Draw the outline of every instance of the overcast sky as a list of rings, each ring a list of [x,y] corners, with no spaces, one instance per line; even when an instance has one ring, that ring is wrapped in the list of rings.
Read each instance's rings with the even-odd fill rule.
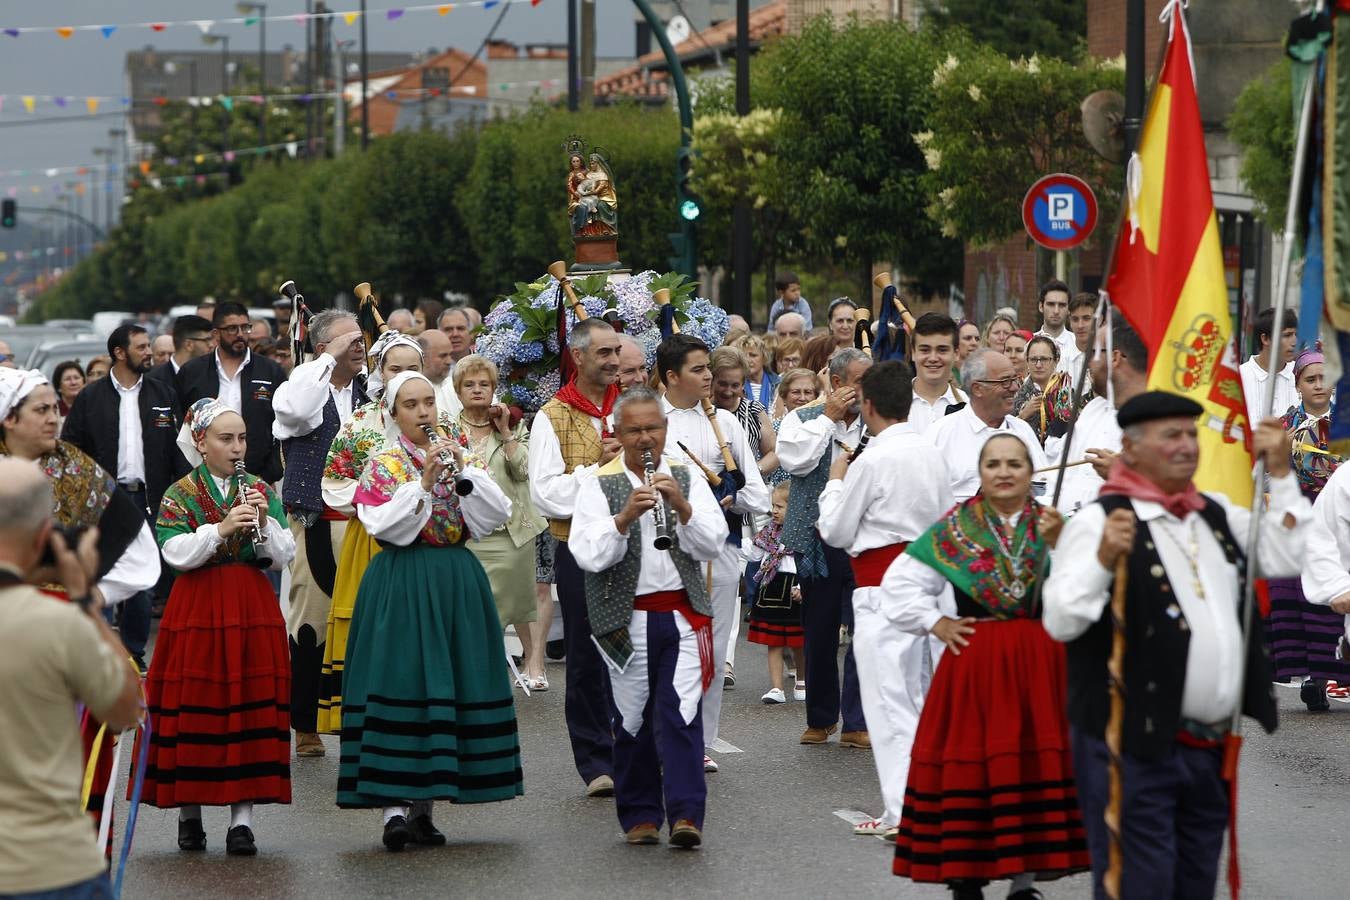
[[[86,95],[119,95],[124,89],[123,66],[126,53],[151,45],[163,51],[202,50],[199,29],[182,25],[157,33],[147,28],[120,28],[106,40],[99,31],[77,32],[67,40],[54,33],[23,33],[18,39],[0,34],[0,94],[6,95],[0,114],[0,171],[83,165],[96,162],[91,148],[107,144],[107,130],[121,125],[117,116],[14,126],[4,124],[86,114]],[[239,14],[230,0],[0,0],[0,28],[235,18]],[[369,0],[368,47],[372,50],[409,51],[455,47],[473,53],[501,9],[464,8],[440,18],[435,11],[411,12],[392,22],[386,19],[385,8],[416,5],[410,0]],[[557,0],[542,0],[537,8],[522,2],[511,7],[496,36],[519,43],[566,41],[566,6]],[[628,0],[597,0],[598,53],[602,56],[632,55],[635,9]],[[279,49],[286,44],[303,48],[305,31],[300,23],[268,21],[268,50]],[[231,54],[257,47],[257,27],[238,24],[213,29],[231,36]],[[73,98],[67,111],[40,102],[35,116],[24,111],[21,95],[65,95]],[[271,0],[268,17],[304,12],[305,0]],[[0,175],[0,190],[44,183],[40,172],[19,177]],[[359,23],[347,25],[339,19],[336,27],[341,38],[359,38]],[[342,11],[359,9],[359,0],[329,0],[331,8]]]

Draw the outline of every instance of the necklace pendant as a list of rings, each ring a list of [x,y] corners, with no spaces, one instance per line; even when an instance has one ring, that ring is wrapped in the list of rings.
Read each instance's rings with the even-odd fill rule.
[[[1020,600],[1025,596],[1026,591],[1026,587],[1023,581],[1018,579],[1012,581],[1009,587],[1009,592],[1013,598]]]

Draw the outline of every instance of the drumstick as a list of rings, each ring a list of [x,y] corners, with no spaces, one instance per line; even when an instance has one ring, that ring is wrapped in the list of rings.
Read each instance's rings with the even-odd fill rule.
[[[710,486],[715,488],[720,486],[722,480],[720,476],[706,465],[687,447],[681,442],[677,441],[676,443],[680,450],[702,471]]]
[[[1063,468],[1068,468],[1093,463],[1098,460],[1087,458],[1073,462],[1067,463]],[[1056,471],[1061,467],[1058,465],[1052,465],[1047,467],[1035,470],[1032,474],[1043,474]]]

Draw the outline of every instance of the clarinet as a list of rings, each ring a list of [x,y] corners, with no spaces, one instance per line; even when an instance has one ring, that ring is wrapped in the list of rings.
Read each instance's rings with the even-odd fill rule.
[[[455,493],[462,497],[471,493],[473,489],[473,483],[469,479],[462,477],[460,472],[451,453],[442,451],[437,458],[445,469],[444,479],[453,479]],[[428,424],[423,424],[421,427],[431,442],[435,442],[439,436],[435,428]]]
[[[245,502],[245,493],[247,486],[247,480],[244,461],[240,459],[234,462],[235,471],[237,504]],[[247,535],[255,546],[264,542],[265,538],[260,520],[248,530]]]
[[[654,519],[655,535],[653,546],[657,551],[666,551],[670,549],[672,544],[664,499],[658,492],[656,504],[652,511]],[[652,487],[655,468],[651,451],[643,451],[643,457],[645,484],[648,488]]]
[[[850,455],[849,459],[850,463],[856,460],[864,450],[870,439],[870,435],[865,429],[861,436],[857,447]]]

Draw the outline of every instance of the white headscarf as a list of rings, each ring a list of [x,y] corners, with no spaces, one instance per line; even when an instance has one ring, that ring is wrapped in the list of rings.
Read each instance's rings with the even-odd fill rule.
[[[234,412],[233,408],[213,398],[203,398],[196,401],[189,409],[176,439],[176,444],[191,466],[196,467],[202,464],[203,459],[195,444],[204,437],[211,423],[221,414],[227,412]]]
[[[406,370],[397,374],[392,378],[385,391],[381,401],[384,407],[392,417],[397,396],[402,387],[410,380],[419,379],[425,382],[433,391],[434,397],[434,385],[420,372]]]
[[[419,359],[423,358],[423,351],[419,343],[414,339],[392,329],[383,333],[375,342],[369,352],[375,361],[374,367],[367,380],[367,393],[371,396],[377,395],[383,387],[382,370],[384,355],[395,347],[406,346],[417,351]]]
[[[6,368],[0,368],[0,420],[6,418],[35,388],[51,383],[38,369],[26,370]]]

